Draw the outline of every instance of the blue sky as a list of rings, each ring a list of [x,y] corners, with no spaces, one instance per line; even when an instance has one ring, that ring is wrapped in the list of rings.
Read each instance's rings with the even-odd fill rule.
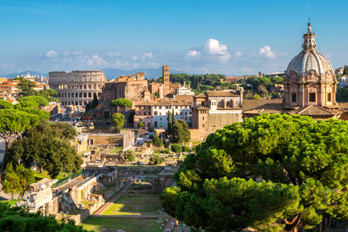
[[[115,68],[123,69],[146,68],[156,68],[166,63],[174,69],[192,73],[219,73],[239,75],[257,73],[258,71],[269,72],[283,71],[291,59],[301,50],[302,34],[306,32],[308,19],[311,18],[312,29],[317,35],[318,50],[329,58],[334,68],[348,64],[347,21],[348,2],[335,0],[328,1],[320,0],[267,0],[219,1],[170,0],[95,1],[83,0],[39,1],[22,1],[0,0],[0,74],[30,70],[40,71]]]

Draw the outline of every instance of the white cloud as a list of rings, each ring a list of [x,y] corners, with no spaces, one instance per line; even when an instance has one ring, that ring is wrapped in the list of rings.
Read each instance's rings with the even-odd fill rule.
[[[186,56],[193,57],[198,57],[200,54],[200,52],[196,50],[189,50],[186,52]]]
[[[241,57],[243,54],[243,53],[237,50],[235,53],[236,58],[237,57]]]
[[[89,66],[91,66],[104,67],[108,65],[108,62],[100,56],[95,54],[96,55],[94,55],[87,60],[88,67]]]
[[[142,59],[146,59],[146,58],[150,59],[154,56],[153,55],[151,52],[147,52],[143,54],[145,55],[142,56]]]
[[[266,45],[265,46],[259,49],[259,55],[266,56],[264,57],[271,58],[275,58],[276,56],[274,52],[272,50],[270,46]]]
[[[121,56],[121,52],[108,52],[108,56],[113,57],[117,57]]]
[[[57,57],[59,54],[59,52],[52,50],[48,51],[45,55],[45,57],[50,58]]]
[[[185,53],[186,57],[201,57],[201,59],[207,59],[211,61],[217,59],[223,62],[225,62],[229,60],[231,56],[228,50],[227,45],[221,44],[220,41],[216,40],[217,39],[210,38],[202,45],[193,49],[190,49]]]

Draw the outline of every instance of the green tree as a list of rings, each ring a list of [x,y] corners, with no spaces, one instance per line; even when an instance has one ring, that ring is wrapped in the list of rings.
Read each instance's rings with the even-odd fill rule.
[[[98,98],[95,92],[93,95],[92,106],[93,110],[94,109],[98,106],[99,102]]]
[[[70,141],[76,134],[75,130],[71,125],[62,123],[53,124],[43,120],[37,127],[31,129],[24,134],[22,139],[18,140],[12,144],[6,153],[6,155],[10,161],[14,164],[21,162],[25,167],[30,168],[33,162],[36,162],[41,172],[45,169],[53,179],[64,169],[66,172],[76,172],[79,170],[82,163],[82,159],[77,153]]]
[[[41,96],[25,96],[27,97],[22,97],[18,99],[19,104],[16,105],[17,108],[24,108],[28,107],[35,108],[46,106],[49,104],[48,100],[45,98]]]
[[[153,138],[153,144],[156,146],[160,146],[161,141],[160,140],[158,133],[155,131]]]
[[[176,143],[188,142],[190,140],[191,136],[187,123],[184,120],[180,119],[174,122],[172,134],[172,141]]]
[[[118,109],[120,108],[122,109],[122,113],[126,112],[125,111],[125,108],[128,107],[132,107],[132,101],[128,99],[122,98],[117,98],[119,99],[115,99],[110,102],[110,105],[116,107],[117,107],[118,113],[119,111]]]
[[[196,153],[188,155],[175,177],[178,187],[167,188],[161,195],[161,201],[166,212],[189,225],[209,231],[238,231],[249,226],[259,231],[297,231],[298,224],[302,222],[306,230],[314,230],[324,216],[344,220],[348,219],[348,194],[346,190],[348,186],[348,176],[346,171],[348,166],[348,122],[334,119],[316,122],[312,118],[296,115],[264,114],[256,118],[246,119],[244,123],[236,123],[228,126],[208,136],[205,142],[196,147]]]
[[[6,175],[5,176],[3,183],[3,189],[5,193],[11,193],[11,199],[13,199],[15,194],[21,193],[22,191],[21,181],[19,176],[14,169],[12,163],[8,163],[5,170]]]
[[[39,117],[33,114],[30,114],[23,111],[12,109],[2,109],[0,112],[0,136],[5,142],[5,154],[3,160],[3,164],[0,170],[0,181],[2,178],[2,174],[5,167],[8,159],[7,155],[7,151],[11,142],[16,140],[19,135],[24,131],[29,129],[38,124],[40,120]]]
[[[132,150],[127,150],[124,155],[125,158],[130,162],[134,162],[136,157],[135,152]]]
[[[124,126],[125,120],[125,116],[122,114],[118,113],[114,113],[112,116],[112,120],[115,125],[115,130],[118,132],[120,132],[121,128]]]
[[[142,119],[141,118],[138,122],[138,128],[144,128],[145,127],[144,123]]]
[[[20,93],[21,96],[28,96],[35,95],[38,93],[33,89],[36,85],[35,83],[31,81],[21,77],[22,78],[16,78],[14,79],[19,81],[17,88],[21,90]]]
[[[20,207],[16,206],[12,207],[8,204],[4,203],[0,203],[0,231],[24,231],[47,232],[83,232],[88,232],[80,226],[75,225],[74,221],[70,220],[66,223],[62,223],[57,221],[53,215],[46,217],[47,216],[42,216],[41,212],[33,213],[29,213],[27,209]]]
[[[5,100],[1,99],[0,100],[0,109],[13,109],[14,107],[15,106],[11,103]]]
[[[158,154],[155,154],[151,156],[150,159],[149,158],[151,164],[157,165],[162,163],[165,162],[165,158],[163,157]]]
[[[22,190],[21,195],[20,193],[19,199],[20,199],[24,196],[25,192],[30,190],[29,185],[35,182],[34,174],[32,170],[25,168],[22,164],[16,166],[16,173],[18,176],[19,177]]]
[[[167,121],[168,125],[167,129],[167,133],[170,137],[172,134],[172,125],[173,127],[172,122],[172,115],[170,111],[168,111],[167,116]]]

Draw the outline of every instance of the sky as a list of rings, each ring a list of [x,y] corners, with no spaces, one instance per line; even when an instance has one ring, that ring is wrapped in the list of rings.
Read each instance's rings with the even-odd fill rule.
[[[259,71],[266,73],[284,71],[291,59],[301,51],[302,35],[306,32],[309,18],[312,24],[312,30],[317,36],[317,49],[331,61],[333,69],[348,64],[348,29],[348,22],[346,14],[348,10],[348,1],[342,0],[227,0],[134,0],[130,1],[118,0],[59,0],[33,0],[0,0],[0,75],[31,70],[42,72],[81,70],[96,70],[111,68],[128,70],[146,68],[157,68],[165,64],[169,65],[173,69],[189,73],[219,73],[229,75],[255,74]]]

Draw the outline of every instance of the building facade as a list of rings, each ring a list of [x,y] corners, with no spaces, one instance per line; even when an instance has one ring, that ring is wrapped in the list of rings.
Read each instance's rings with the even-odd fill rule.
[[[311,32],[311,24],[308,22],[308,32],[303,35],[304,42],[303,43],[301,52],[291,60],[286,71],[284,86],[284,107],[303,107],[311,105],[311,104],[325,107],[326,106],[337,106],[336,99],[337,82],[334,71],[330,63],[327,58],[316,50],[317,45],[315,41],[316,36],[315,33]]]
[[[284,84],[284,94],[283,99],[266,99],[245,101],[243,105],[243,117],[253,117],[265,113],[276,113],[297,114],[305,116],[310,116],[315,119],[343,118],[347,113],[347,107],[343,103],[338,104],[336,100],[337,82],[334,71],[328,59],[317,51],[317,45],[315,41],[316,36],[311,30],[311,24],[308,22],[308,31],[303,36],[304,41],[302,47],[302,51],[291,60],[285,73]]]
[[[62,102],[63,105],[79,105],[83,106],[92,101],[95,96],[99,98],[101,96],[102,88],[107,81],[103,71],[73,71],[69,73],[63,71],[59,72],[49,72],[49,84],[50,88],[56,90],[58,93],[58,97]]]
[[[175,114],[175,120],[183,119],[188,125],[190,128],[192,125],[192,100],[193,100],[192,96],[178,96],[174,99],[163,99],[159,101],[145,102],[138,102],[134,107],[135,112],[134,119],[134,124],[135,128],[137,128],[140,120],[142,120],[147,128],[156,128],[156,129],[160,128],[167,129],[168,127],[168,112]]]
[[[215,91],[209,91],[200,94],[194,97],[193,104],[193,114],[192,118],[193,124],[193,129],[197,130],[195,133],[199,139],[204,139],[208,135],[215,132],[216,130],[221,129],[225,126],[232,123],[237,122],[242,122],[242,110],[243,92],[243,88],[241,88],[237,91],[233,90]]]

